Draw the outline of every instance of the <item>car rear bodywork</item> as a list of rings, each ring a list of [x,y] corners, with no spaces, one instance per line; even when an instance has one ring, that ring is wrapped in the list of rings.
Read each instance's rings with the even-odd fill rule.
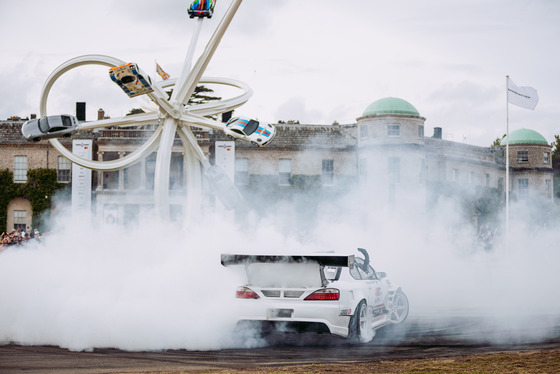
[[[349,270],[356,267],[356,258],[352,255],[240,255],[222,254],[221,261],[224,266],[243,265],[248,281],[235,292],[240,312],[238,326],[258,326],[264,331],[277,328],[304,331],[326,332],[346,338],[352,334],[352,325],[359,308],[362,304],[367,304],[362,314],[366,330],[371,331],[371,338],[374,330],[392,322],[387,303],[391,302],[390,296],[395,294],[396,290],[389,282],[381,279],[357,280],[349,276]]]

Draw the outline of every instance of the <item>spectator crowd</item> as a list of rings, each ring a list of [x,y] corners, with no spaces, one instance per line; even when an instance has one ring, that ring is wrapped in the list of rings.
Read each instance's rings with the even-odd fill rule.
[[[27,231],[24,229],[15,229],[10,232],[3,232],[0,237],[0,252],[1,252],[13,246],[20,246],[24,245],[33,241],[41,241],[44,237],[44,233],[41,235],[37,229],[33,230],[27,227]]]

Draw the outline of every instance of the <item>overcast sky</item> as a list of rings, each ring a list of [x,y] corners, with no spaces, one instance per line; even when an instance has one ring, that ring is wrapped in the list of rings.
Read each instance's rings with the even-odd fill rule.
[[[370,103],[389,95],[410,101],[426,119],[426,136],[432,136],[432,127],[442,127],[445,139],[486,146],[506,132],[506,74],[519,86],[532,86],[538,90],[540,101],[534,111],[509,105],[510,129],[532,128],[552,142],[555,134],[560,134],[560,0],[428,0],[424,1],[330,0],[244,0],[208,68],[205,75],[238,79],[252,87],[255,95],[236,112],[266,121],[291,120],[314,124],[354,123]],[[189,19],[186,10],[190,2],[178,0],[138,1],[0,0],[2,20],[0,71],[0,120],[16,114],[23,117],[39,112],[40,91],[49,74],[63,62],[83,54],[103,54],[136,63],[156,80],[155,59],[173,78],[179,75],[196,21]],[[75,68],[57,81],[49,96],[48,115],[63,112],[75,114],[75,101],[87,101],[87,120],[94,120],[98,109],[103,108],[110,117],[118,117],[141,105],[142,99],[129,99],[109,78],[106,67]],[[198,56],[229,4],[230,0],[218,0],[214,18],[205,22],[199,42]]]

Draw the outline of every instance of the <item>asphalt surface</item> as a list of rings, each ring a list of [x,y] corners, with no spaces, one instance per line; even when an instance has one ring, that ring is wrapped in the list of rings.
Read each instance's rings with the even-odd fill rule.
[[[74,352],[54,346],[25,346],[13,344],[0,345],[0,373],[115,373],[208,372],[226,370],[246,370],[280,369],[286,366],[316,364],[343,364],[402,359],[448,357],[497,352],[560,349],[560,318],[539,318],[532,325],[513,329],[498,327],[494,323],[482,322],[476,318],[455,318],[447,321],[427,320],[409,320],[403,325],[380,330],[374,340],[367,344],[355,344],[331,335],[308,333],[304,334],[282,333],[269,335],[266,347],[250,349],[231,349],[212,351],[171,350],[144,352],[131,352],[114,349],[95,349],[89,352]]]

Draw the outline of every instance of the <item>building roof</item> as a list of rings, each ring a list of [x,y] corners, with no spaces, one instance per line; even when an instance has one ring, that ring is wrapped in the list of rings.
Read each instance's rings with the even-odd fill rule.
[[[8,120],[6,121],[0,121],[0,144],[13,145],[31,145],[38,144],[47,145],[49,144],[48,140],[44,140],[37,142],[27,141],[23,136],[21,130],[22,125],[27,121],[25,120],[20,120],[16,121]],[[93,138],[93,131],[89,130],[85,131],[80,131],[77,135],[73,135],[72,138],[59,138],[59,141],[63,144],[72,144],[72,139],[77,138],[81,139],[85,138],[89,139]]]
[[[399,98],[393,97],[386,97],[378,100],[369,105],[363,112],[363,116],[368,116],[386,114],[399,114],[410,115],[419,117],[420,115],[415,107],[405,100]]]
[[[273,124],[276,128],[276,135],[274,139],[266,148],[270,149],[277,148],[310,148],[323,149],[342,150],[352,148],[357,145],[357,128],[356,124],[328,125],[287,124]],[[214,131],[213,140],[230,140],[222,131]],[[243,148],[256,148],[248,142],[240,141],[236,141],[236,147]]]
[[[533,130],[527,129],[520,129],[509,133],[509,145],[520,144],[534,144],[549,145],[545,138],[539,133]],[[506,145],[506,138],[504,137],[500,143],[501,147]]]

